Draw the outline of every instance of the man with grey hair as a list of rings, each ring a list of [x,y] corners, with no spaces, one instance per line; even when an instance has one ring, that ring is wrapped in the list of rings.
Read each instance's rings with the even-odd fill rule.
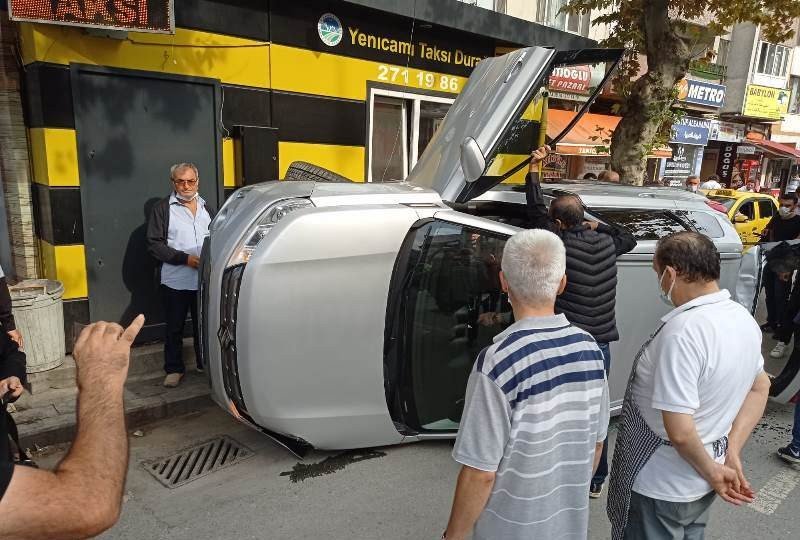
[[[187,312],[191,312],[194,334],[194,347],[197,360],[197,370],[202,373],[203,367],[199,350],[197,320],[197,293],[199,277],[198,270],[203,241],[209,235],[209,226],[214,212],[199,195],[199,172],[193,163],[177,163],[170,168],[170,179],[173,189],[172,193],[154,206],[148,223],[147,236],[148,251],[160,264],[159,280],[165,315],[164,367],[166,374],[164,386],[175,387],[179,384],[185,371],[182,353],[182,339]]]
[[[589,510],[589,485],[607,434],[609,415],[609,397],[602,353],[590,334],[570,324],[564,314],[555,315],[555,301],[566,285],[566,255],[563,243],[556,234],[543,230],[524,230],[511,237],[505,245],[499,276],[503,290],[508,293],[516,322],[494,338],[494,343],[480,353],[468,382],[466,401],[452,457],[463,465],[458,478],[451,515],[443,538],[461,540],[473,532],[473,539],[587,538]]]

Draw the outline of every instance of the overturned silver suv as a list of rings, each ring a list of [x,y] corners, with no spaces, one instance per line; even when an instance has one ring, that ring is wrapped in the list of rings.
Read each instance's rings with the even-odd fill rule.
[[[461,415],[467,378],[477,355],[503,328],[479,324],[481,313],[510,310],[497,278],[504,242],[525,224],[525,194],[500,182],[523,169],[540,127],[530,114],[554,67],[573,64],[616,64],[622,51],[594,50],[563,52],[542,48],[529,48],[480,62],[406,182],[364,184],[299,179],[295,169],[292,181],[270,182],[240,189],[227,201],[212,224],[211,235],[204,248],[201,284],[201,340],[215,400],[239,419],[299,453],[311,447],[330,449],[365,447],[455,437]],[[567,191],[581,197],[588,218],[625,225],[637,239],[637,248],[619,259],[618,322],[622,340],[613,346],[614,363],[610,381],[613,405],[618,408],[635,352],[667,309],[657,299],[656,281],[651,266],[656,240],[674,231],[697,230],[712,238],[722,255],[722,285],[734,291],[742,262],[742,243],[728,219],[706,205],[703,197],[683,191],[599,184],[564,183],[545,187],[548,198]]]

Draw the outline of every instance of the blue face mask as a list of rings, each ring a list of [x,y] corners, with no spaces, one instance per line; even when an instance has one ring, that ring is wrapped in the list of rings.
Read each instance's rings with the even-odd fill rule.
[[[676,280],[674,280],[668,291],[665,293],[662,286],[663,284],[663,279],[667,272],[666,268],[659,278],[659,296],[662,301],[667,305],[671,307],[675,307],[674,303],[671,296]]]

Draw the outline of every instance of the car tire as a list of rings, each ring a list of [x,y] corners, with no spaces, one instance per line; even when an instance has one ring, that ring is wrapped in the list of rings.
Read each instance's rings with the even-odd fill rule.
[[[304,181],[309,181],[331,183],[351,183],[352,180],[324,168],[302,161],[295,161],[290,164],[285,175],[284,180]]]

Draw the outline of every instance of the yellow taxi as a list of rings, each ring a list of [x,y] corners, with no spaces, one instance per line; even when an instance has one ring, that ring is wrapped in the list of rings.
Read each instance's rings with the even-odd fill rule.
[[[724,206],[731,221],[734,225],[744,245],[752,245],[759,242],[761,234],[773,216],[778,213],[778,202],[776,198],[768,194],[752,192],[744,192],[728,189],[719,189],[715,190],[702,190],[710,200],[717,202]]]

